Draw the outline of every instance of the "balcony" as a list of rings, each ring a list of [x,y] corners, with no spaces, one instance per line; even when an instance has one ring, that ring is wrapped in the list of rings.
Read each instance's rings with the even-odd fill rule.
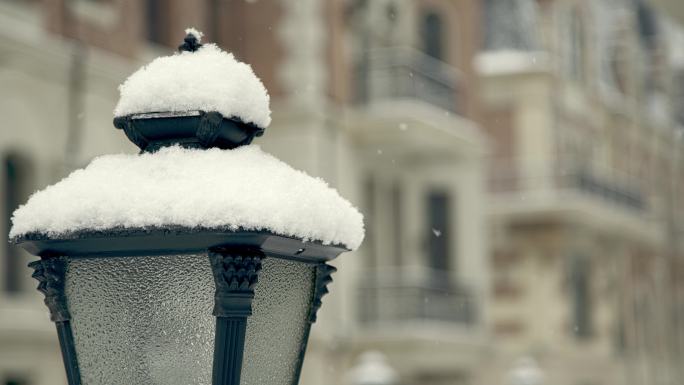
[[[356,100],[363,104],[367,104],[397,100],[417,100],[447,111],[458,113],[458,87],[460,74],[456,69],[445,63],[427,55],[418,50],[407,47],[395,47],[372,50],[366,55],[357,68],[357,90]]]
[[[527,161],[527,168],[522,160],[515,158],[503,159],[490,163],[490,173],[489,188],[492,198],[489,205],[491,214],[525,221],[542,218],[546,221],[584,223],[596,229],[615,231],[620,235],[630,234],[647,242],[657,242],[660,223],[657,217],[658,210],[650,200],[644,191],[647,182],[633,174],[629,174],[615,168],[572,159],[566,156],[550,156],[549,164]]]
[[[559,190],[572,190],[601,200],[605,203],[636,212],[641,212],[647,209],[646,200],[634,178],[620,171],[604,167],[590,167],[584,166],[579,162],[570,160],[566,157],[560,157],[555,168],[549,168],[544,171],[538,172],[531,170],[525,174],[518,168],[516,159],[505,159],[492,164],[490,183],[490,190],[495,193],[502,193],[513,192],[534,194],[546,189]]]
[[[432,322],[454,323],[466,326],[474,324],[477,318],[475,297],[472,292],[462,285],[455,283],[450,275],[442,271],[427,269],[384,269],[371,272],[360,280],[360,284],[358,288],[360,322],[367,326],[413,324]]]

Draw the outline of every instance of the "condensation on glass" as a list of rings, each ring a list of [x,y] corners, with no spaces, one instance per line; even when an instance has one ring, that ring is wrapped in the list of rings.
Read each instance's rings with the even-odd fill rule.
[[[312,300],[315,269],[313,265],[272,258],[266,258],[256,291],[253,314],[248,321],[245,352],[242,373],[241,385],[291,385],[295,376],[296,366],[305,329],[308,323],[308,313]]]
[[[66,289],[79,365],[84,385],[118,384],[158,385],[210,385],[213,359],[215,320],[212,314],[214,285],[210,264],[206,255],[173,255],[162,256],[99,258],[79,258],[70,260],[66,278]],[[313,290],[314,265],[266,257],[255,294],[254,313],[248,322],[242,379],[242,385],[291,385],[295,372],[295,365],[304,333]]]

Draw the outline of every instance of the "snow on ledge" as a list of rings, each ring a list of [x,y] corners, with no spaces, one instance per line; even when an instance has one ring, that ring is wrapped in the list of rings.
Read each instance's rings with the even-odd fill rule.
[[[477,55],[475,62],[476,69],[482,75],[502,75],[543,71],[548,70],[549,66],[549,57],[547,53],[542,51],[501,50],[486,51]]]
[[[195,52],[181,52],[170,56],[160,57],[135,72],[119,87],[120,99],[114,111],[116,117],[133,114],[155,112],[176,112],[180,113],[199,110],[219,112],[227,118],[238,118],[246,123],[252,123],[264,129],[271,123],[271,113],[269,105],[269,96],[263,84],[249,65],[236,60],[233,55],[222,50],[214,44],[205,44]],[[187,29],[200,40],[201,33],[193,29]]]
[[[85,169],[77,170],[60,182],[32,195],[28,202],[14,212],[10,237],[15,238],[30,233],[41,233],[54,237],[82,230],[105,230],[119,228],[140,228],[174,226],[258,230],[267,230],[279,235],[343,245],[352,250],[358,248],[364,237],[363,218],[359,211],[322,180],[295,169],[263,151],[256,144],[231,150],[212,149],[208,150],[186,149],[179,147],[164,148],[153,154],[145,153],[138,155],[104,155],[93,160]]]

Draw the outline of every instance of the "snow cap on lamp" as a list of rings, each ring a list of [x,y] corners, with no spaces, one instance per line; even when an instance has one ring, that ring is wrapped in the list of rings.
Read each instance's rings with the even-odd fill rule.
[[[194,28],[188,28],[183,43],[179,47],[179,52],[169,56],[157,58],[131,75],[119,88],[120,98],[114,110],[114,125],[123,130],[130,139],[143,150],[154,151],[168,144],[179,144],[189,147],[210,147],[233,148],[250,143],[255,136],[260,136],[271,122],[270,100],[267,90],[248,64],[240,62],[230,53],[224,51],[214,44],[200,44],[203,34]]]

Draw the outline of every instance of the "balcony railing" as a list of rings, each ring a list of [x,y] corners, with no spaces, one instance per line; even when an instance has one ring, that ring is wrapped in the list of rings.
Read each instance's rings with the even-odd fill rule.
[[[459,112],[457,96],[460,75],[456,69],[445,63],[427,55],[418,50],[407,47],[393,47],[373,50],[367,54],[357,67],[357,100],[362,103],[402,99],[419,100],[448,111]]]
[[[533,192],[538,189],[549,188],[560,190],[574,190],[605,201],[605,202],[636,211],[643,211],[648,209],[647,201],[639,186],[639,181],[633,176],[628,175],[620,171],[603,167],[590,167],[568,157],[558,157],[556,167],[537,172],[530,170],[524,171],[517,166],[516,159],[506,159],[491,163],[490,190],[496,193],[503,192]]]
[[[385,269],[371,272],[361,280],[358,289],[360,322],[367,325],[412,323],[436,321],[456,323],[467,325],[476,323],[476,302],[474,294],[465,287],[454,282],[446,272],[426,269],[404,269],[390,270]]]
[[[625,187],[619,185],[603,179],[587,171],[578,171],[576,177],[576,184],[579,189],[589,194],[592,194],[620,205],[636,210],[643,210],[645,207],[645,201],[641,193],[636,189],[632,189]]]

